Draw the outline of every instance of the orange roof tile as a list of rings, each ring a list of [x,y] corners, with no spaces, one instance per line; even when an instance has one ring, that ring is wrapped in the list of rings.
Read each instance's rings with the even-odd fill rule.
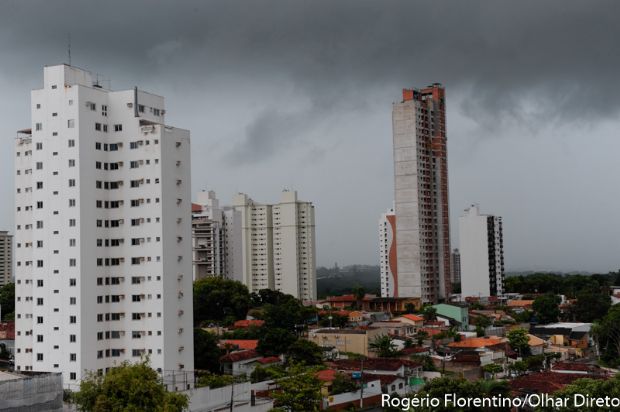
[[[448,344],[449,347],[460,348],[480,348],[497,345],[503,342],[503,339],[496,337],[484,337],[478,338],[469,338],[463,339],[458,342],[452,342]]]
[[[236,346],[240,349],[245,349],[243,350],[252,349],[256,349],[258,344],[258,340],[254,340],[234,339],[227,339],[225,340],[221,340],[220,343],[222,345],[229,345]]]
[[[425,319],[422,317],[417,315],[411,314],[405,314],[401,316],[412,321],[417,322],[422,321]]]

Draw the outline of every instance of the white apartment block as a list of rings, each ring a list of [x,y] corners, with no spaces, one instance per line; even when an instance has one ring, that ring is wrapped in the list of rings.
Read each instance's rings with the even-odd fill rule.
[[[192,224],[194,280],[212,276],[225,276],[226,272],[226,264],[224,244],[224,216],[223,211],[219,206],[219,201],[216,197],[213,191],[202,191],[198,193],[196,202],[192,203]]]
[[[32,128],[18,132],[15,157],[16,214],[15,219],[16,301],[16,370],[62,372],[65,386],[75,390],[86,370],[102,373],[124,361],[138,361],[144,354],[150,357],[151,366],[162,374],[169,389],[184,389],[193,382],[193,353],[191,222],[187,215],[190,205],[190,140],[188,131],[165,126],[164,98],[137,89],[121,91],[106,90],[94,82],[90,72],[66,65],[45,67],[43,88],[31,92]]]
[[[12,282],[12,244],[13,236],[6,231],[0,231],[0,286],[2,286]]]
[[[502,295],[504,286],[504,272],[503,239],[502,218],[497,216],[480,214],[478,205],[473,205],[464,211],[463,215],[459,219],[459,235],[460,269],[462,297],[484,297]]]
[[[379,220],[379,243],[380,261],[381,297],[394,297],[396,294],[397,271],[396,244],[396,217],[393,207],[386,212],[382,214]]]
[[[272,205],[255,203],[247,194],[239,193],[234,197],[232,208],[240,214],[241,240],[240,245],[241,259],[232,258],[241,262],[240,273],[235,268],[234,277],[247,285],[252,293],[262,289],[273,289],[292,295],[302,300],[316,300],[316,271],[314,206],[309,202],[298,200],[296,191],[283,191],[280,202]],[[229,253],[238,256],[238,251]]]

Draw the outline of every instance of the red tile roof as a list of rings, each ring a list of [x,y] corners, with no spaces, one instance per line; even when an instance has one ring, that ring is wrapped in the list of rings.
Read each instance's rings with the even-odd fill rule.
[[[405,314],[401,316],[412,321],[417,322],[422,321],[425,319],[421,316],[420,316],[412,314]]]
[[[191,210],[193,212],[201,212],[203,208],[202,205],[198,204],[192,203]]]
[[[253,350],[245,350],[243,351],[233,352],[227,355],[225,355],[220,358],[220,362],[227,363],[232,363],[246,360],[250,360],[254,358],[261,358],[261,355],[257,351]]]
[[[503,342],[503,339],[496,337],[478,337],[476,338],[469,338],[463,339],[458,342],[452,342],[448,344],[449,347],[456,348],[480,348],[498,345]]]
[[[417,362],[409,360],[394,358],[369,358],[364,360],[364,369],[372,370],[395,371],[399,369],[403,366],[414,368],[421,366],[421,364]],[[353,359],[341,359],[339,360],[335,360],[331,363],[334,368],[341,370],[359,370],[361,367],[361,361]]]
[[[552,370],[555,371],[573,371],[594,373],[595,374],[600,373],[604,373],[604,370],[597,365],[587,364],[583,363],[569,362],[558,362],[553,365]]]
[[[337,371],[333,369],[327,369],[319,371],[315,374],[316,378],[324,382],[332,382],[335,378]]]
[[[277,363],[281,362],[281,359],[279,357],[275,356],[270,356],[272,357],[264,357],[257,360],[257,362],[261,363],[262,364],[268,364]]]
[[[584,374],[557,373],[547,371],[543,372],[538,372],[518,377],[509,382],[510,387],[512,392],[516,394],[521,393],[544,393],[551,394],[561,389],[575,381],[575,380],[584,378]],[[591,377],[596,379],[598,377]]]
[[[262,320],[239,320],[234,322],[233,327],[237,329],[239,328],[258,327],[262,327],[266,321]]]
[[[258,340],[254,340],[234,339],[226,339],[224,340],[220,340],[220,346],[226,346],[228,345],[236,347],[246,350],[249,349],[256,349],[258,344]]]

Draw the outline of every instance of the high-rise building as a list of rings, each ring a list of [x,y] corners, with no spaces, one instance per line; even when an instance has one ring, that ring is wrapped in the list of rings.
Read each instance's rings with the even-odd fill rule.
[[[6,285],[12,281],[13,274],[12,273],[12,244],[13,236],[7,231],[0,231],[0,286]]]
[[[453,249],[452,256],[452,283],[455,284],[460,284],[461,280],[461,266],[460,253],[459,249]]]
[[[202,191],[198,193],[196,202],[192,203],[192,227],[193,249],[194,280],[212,276],[224,276],[227,274],[224,244],[224,215],[223,211],[219,206],[219,200],[217,199],[214,191]]]
[[[396,244],[396,220],[394,209],[390,208],[387,212],[382,214],[379,220],[379,241],[380,263],[381,289],[381,297],[395,297],[397,286],[397,267]]]
[[[273,289],[289,294],[303,300],[316,300],[316,271],[314,207],[312,203],[298,200],[296,191],[283,191],[280,202],[272,205],[255,203],[247,194],[239,193],[234,197],[232,208],[240,213],[241,239],[241,268],[240,275],[236,269],[233,278],[240,279],[253,292],[263,289]],[[240,261],[233,255],[238,254],[239,248],[236,252],[230,252],[232,261]],[[229,227],[235,227],[232,223]]]
[[[87,370],[102,373],[123,361],[138,361],[144,354],[149,356],[152,367],[160,372],[169,389],[184,389],[193,384],[193,327],[191,221],[187,215],[190,205],[190,140],[188,131],[165,126],[164,98],[139,90],[112,91],[102,88],[89,72],[67,65],[45,67],[43,88],[31,92],[32,128],[19,131],[15,146],[16,200],[15,232],[16,288],[16,345],[15,363],[17,370],[62,372],[65,386],[75,389]]]
[[[502,217],[480,214],[478,205],[471,205],[459,219],[459,239],[461,266],[461,297],[484,297],[502,295],[504,284],[504,267]]]
[[[397,265],[398,271],[396,292],[398,297],[420,297],[423,302],[436,302],[447,297],[451,292],[451,253],[449,231],[448,185],[447,148],[445,112],[445,90],[440,84],[434,84],[424,89],[403,89],[402,102],[393,104],[393,128]]]

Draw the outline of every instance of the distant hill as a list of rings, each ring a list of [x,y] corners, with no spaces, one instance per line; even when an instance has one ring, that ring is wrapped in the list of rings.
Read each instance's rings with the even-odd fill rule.
[[[336,265],[332,268],[320,267],[317,268],[317,297],[324,298],[330,295],[339,295],[352,293],[353,288],[362,287],[369,293],[380,294],[380,270],[379,266],[365,265],[355,265],[345,266],[341,268]]]

